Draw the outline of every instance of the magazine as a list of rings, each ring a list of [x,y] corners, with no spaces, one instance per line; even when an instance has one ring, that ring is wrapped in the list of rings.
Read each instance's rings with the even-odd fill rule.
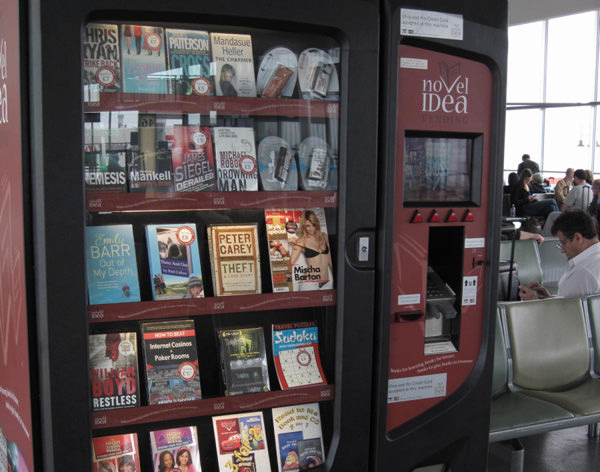
[[[155,471],[166,470],[166,464],[171,463],[174,467],[173,471],[182,472],[202,472],[199,450],[197,430],[196,426],[186,426],[182,427],[153,431],[150,432],[150,439],[154,469]]]

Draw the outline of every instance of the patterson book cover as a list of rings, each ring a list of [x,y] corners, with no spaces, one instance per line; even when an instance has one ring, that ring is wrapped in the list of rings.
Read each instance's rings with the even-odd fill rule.
[[[90,374],[92,397],[92,409],[96,411],[119,408],[136,407],[140,405],[137,347],[136,340],[136,332],[125,332],[122,333],[93,334],[89,336],[89,348]]]
[[[171,93],[178,95],[192,95],[209,96],[214,94],[210,73],[210,65],[211,64],[209,34],[205,31],[174,29],[166,29],[166,36],[169,61],[169,80]]]

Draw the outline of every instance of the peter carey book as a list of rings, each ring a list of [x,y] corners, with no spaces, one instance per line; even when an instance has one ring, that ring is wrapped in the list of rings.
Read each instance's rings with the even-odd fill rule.
[[[272,472],[269,459],[268,444],[263,415],[261,411],[212,417],[219,472]]]
[[[201,468],[197,430],[195,426],[185,426],[181,427],[159,430],[150,432],[150,438],[154,470],[159,471],[169,470],[169,463],[173,468],[170,470],[181,472],[201,472]]]
[[[256,86],[252,47],[252,40],[251,35],[220,33],[210,33],[212,58],[215,65],[215,81],[216,95],[234,97],[256,97]]]
[[[222,192],[231,191],[258,191],[258,168],[254,132],[253,128],[247,127],[213,127],[217,177],[217,190]]]
[[[140,295],[135,247],[132,225],[86,226],[87,281],[89,301],[90,305],[101,304],[135,302],[140,301]]]
[[[219,296],[255,294],[261,293],[260,254],[258,246],[258,232],[256,223],[230,225],[226,224],[210,225],[207,229],[210,260],[214,295]]]
[[[146,226],[146,235],[150,275],[154,300],[169,299],[196,298],[204,297],[204,287],[199,255],[197,231],[195,223],[183,223],[179,224],[155,224]]]
[[[166,35],[169,63],[169,92],[178,95],[195,95],[206,96],[215,95],[210,74],[210,65],[211,61],[209,36],[206,31],[175,29],[166,28]]]
[[[152,405],[156,404],[173,403],[202,399],[195,329],[193,320],[171,320],[162,322],[147,322],[141,323],[146,369],[148,403]]]
[[[137,343],[137,336],[135,332],[96,334],[89,335],[89,347],[90,377],[92,396],[92,410],[96,411],[120,408],[135,407],[140,406]]]
[[[230,396],[242,394],[270,391],[264,335],[262,327],[231,329],[218,330],[218,335],[223,377],[226,395]]]
[[[209,127],[189,126],[173,126],[173,142],[172,155],[175,192],[206,191],[215,191],[217,187],[216,172],[211,135]]]
[[[84,74],[84,88],[88,88],[89,96],[84,97],[86,101],[97,101],[99,97],[95,96],[98,92],[116,92],[121,90],[121,60],[119,44],[119,34],[117,25],[110,24],[88,23],[83,30],[83,43],[82,47]]]
[[[138,441],[136,433],[128,433],[109,436],[98,437],[92,438],[92,472],[109,472],[132,471],[136,472],[141,471],[139,457]]]
[[[128,25],[121,25],[121,50],[123,85],[123,91],[127,93],[166,94],[167,90],[166,56],[165,51],[164,31],[162,27],[137,25]]]
[[[323,443],[320,412],[318,403],[312,403],[276,408],[272,409],[273,426],[277,451],[278,467],[279,472],[298,472],[324,464],[325,458]]]

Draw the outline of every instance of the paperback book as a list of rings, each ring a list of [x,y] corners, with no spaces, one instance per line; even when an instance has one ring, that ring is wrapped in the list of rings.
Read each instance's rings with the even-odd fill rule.
[[[305,322],[300,323],[273,325],[272,329],[273,356],[278,379],[282,389],[306,386],[324,385],[326,382],[319,354],[318,328],[315,322]]]
[[[273,426],[275,434],[275,441],[277,450],[278,468],[279,472],[297,472],[309,469],[324,464],[325,457],[322,433],[320,412],[318,403],[312,403],[272,409]]]
[[[202,191],[213,191],[217,190],[216,181],[216,174],[211,135],[209,127],[189,126],[173,126],[173,143],[172,154],[175,192]]]
[[[255,294],[261,293],[260,254],[258,246],[258,232],[256,223],[230,225],[226,224],[211,225],[207,228],[208,240],[214,295],[219,296]]]
[[[130,470],[133,471],[140,471],[139,453],[137,435],[136,433],[130,433],[92,438],[92,472],[117,472]]]
[[[92,410],[96,411],[120,408],[135,407],[140,406],[137,343],[137,336],[135,332],[96,334],[89,335],[89,350],[90,376],[92,396]]]
[[[255,143],[254,130],[250,127],[213,127],[217,175],[217,190],[221,192],[232,191],[258,191],[258,170]]]
[[[250,35],[219,33],[210,33],[212,58],[215,65],[215,81],[216,95],[234,97],[256,97],[256,87],[252,47],[252,39]]]
[[[123,91],[127,93],[167,94],[166,58],[164,40],[164,32],[163,27],[135,25],[121,25],[121,51],[122,63]]]
[[[174,320],[161,322],[147,322],[141,323],[146,369],[148,404],[152,405],[157,404],[174,403],[201,399],[201,389],[195,329],[193,320]]]
[[[84,153],[84,168],[85,172],[84,177],[86,186],[86,190],[94,192],[127,192],[127,149],[116,145],[109,146],[103,145],[102,147],[86,145]]]
[[[209,36],[206,31],[175,29],[166,29],[166,35],[169,63],[169,87],[170,93],[178,95],[192,95],[209,96],[214,94],[210,73],[210,65],[211,61]]]
[[[172,470],[180,472],[201,472],[201,466],[198,442],[197,430],[195,426],[187,426],[183,427],[154,431],[150,431],[150,437],[154,471]],[[172,465],[173,469],[169,469],[168,464]]]
[[[262,412],[241,413],[233,415],[218,416],[212,418],[219,469],[219,472],[271,472],[266,434]]]
[[[225,395],[230,396],[242,394],[264,392],[270,390],[264,335],[262,327],[234,329],[218,330],[218,335],[223,376],[225,387]]]
[[[201,270],[196,227],[194,223],[146,225],[146,234],[150,274],[152,286],[153,298],[157,300],[167,299],[200,298],[204,297],[203,279]]]
[[[140,295],[135,247],[132,225],[111,225],[107,226],[92,226],[86,228],[87,278],[88,295],[90,305],[115,303],[136,302],[140,301]]]
[[[99,92],[116,92],[121,90],[121,62],[118,26],[110,24],[88,23],[83,30],[83,46],[84,88],[87,92],[84,101],[99,101]]]

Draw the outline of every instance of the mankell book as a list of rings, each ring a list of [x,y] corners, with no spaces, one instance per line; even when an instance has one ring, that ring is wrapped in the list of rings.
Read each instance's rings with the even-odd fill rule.
[[[254,132],[253,128],[247,127],[213,127],[217,176],[217,191],[258,191],[258,168]]]
[[[253,328],[227,329],[218,331],[218,336],[226,396],[230,396],[242,394],[270,391],[264,335],[262,327]]]
[[[201,389],[195,329],[193,320],[173,320],[161,322],[141,322],[146,370],[148,401],[150,405],[181,402],[201,399]]]
[[[320,412],[318,403],[312,403],[276,408],[272,409],[273,426],[277,450],[278,466],[279,472],[296,472],[325,463],[325,457],[323,444]]]
[[[215,79],[216,95],[234,97],[257,97],[252,48],[252,40],[251,35],[220,33],[210,33],[212,57],[216,67]]]
[[[140,406],[137,345],[136,341],[137,337],[135,332],[96,334],[89,335],[89,346],[90,376],[92,396],[92,410],[96,411],[120,408],[135,407]]]
[[[215,95],[210,74],[210,65],[211,61],[209,36],[206,31],[175,29],[166,28],[166,37],[169,61],[169,87],[170,93],[178,95],[195,95],[206,96]]]
[[[227,224],[211,225],[207,228],[208,240],[214,295],[219,296],[255,294],[261,293],[260,254],[258,243],[257,223],[249,223],[247,224]]]
[[[150,273],[154,300],[168,299],[199,298],[204,297],[204,287],[199,255],[197,231],[195,223],[184,223],[180,224],[155,224],[146,226],[146,235]]]
[[[85,97],[86,101],[98,101],[97,93],[104,92],[116,92],[121,90],[121,60],[119,44],[119,34],[117,25],[110,24],[88,23],[83,30],[83,46],[84,88],[88,87],[89,96]]]
[[[183,472],[202,472],[198,444],[198,438],[196,426],[185,426],[181,427],[159,430],[150,432],[150,436],[151,446],[154,468],[153,470],[158,471],[170,470],[168,464],[172,465],[174,471]]]
[[[109,225],[86,227],[87,281],[89,301],[91,305],[100,304],[133,302],[140,302],[140,295],[135,247],[132,225]]]
[[[92,472],[112,472],[131,471],[138,472],[142,469],[140,468],[138,442],[136,433],[128,433],[109,436],[97,437],[92,439]]]
[[[209,127],[189,126],[173,126],[173,142],[172,155],[175,192],[206,191],[216,191],[216,173],[211,136]]]
[[[219,472],[271,472],[268,449],[268,443],[262,411],[212,417],[217,456],[219,467]]]

